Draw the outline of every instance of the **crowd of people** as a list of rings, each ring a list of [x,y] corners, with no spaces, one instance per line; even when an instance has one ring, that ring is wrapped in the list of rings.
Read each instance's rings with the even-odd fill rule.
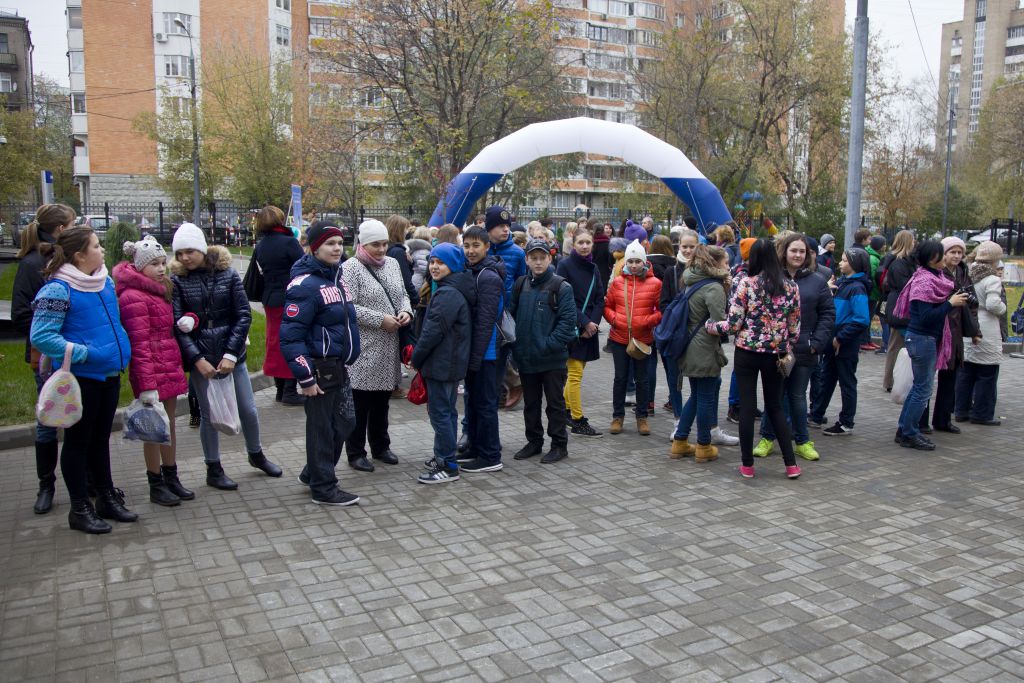
[[[720,446],[739,446],[742,477],[754,477],[754,461],[781,450],[787,478],[801,476],[798,460],[820,459],[809,429],[837,438],[853,432],[857,411],[857,369],[860,352],[886,353],[883,388],[891,392],[899,349],[907,349],[913,376],[896,428],[895,440],[902,447],[933,451],[932,430],[959,433],[958,421],[993,426],[1005,306],[1000,245],[984,241],[971,254],[957,237],[916,242],[912,232],[901,231],[887,251],[884,238],[860,229],[853,246],[838,253],[835,237],[783,232],[770,239],[738,238],[735,226],[724,224],[705,236],[685,225],[657,235],[649,217],[638,223],[569,222],[561,242],[543,220],[514,231],[510,211],[495,205],[467,226],[414,227],[401,215],[360,224],[352,257],[346,257],[343,229],[326,220],[313,223],[299,244],[278,207],[267,206],[257,216],[259,239],[244,282],[225,248],[207,244],[200,228],[184,222],[172,236],[173,261],[153,237],[124,244],[125,259],[108,274],[102,245],[90,227],[73,227],[75,212],[65,205],[42,205],[24,237],[12,308],[15,325],[27,335],[26,358],[40,388],[48,375],[43,357],[59,368],[67,350],[83,396],[83,418],[66,432],[59,459],[57,430],[38,424],[35,449],[39,490],[34,510],[41,515],[52,509],[58,460],[71,500],[69,526],[87,533],[108,533],[110,523],[137,520],[112,480],[108,445],[124,370],[140,403],[163,406],[172,423],[170,444],[145,443],[143,452],[152,503],[171,507],[196,497],[178,478],[174,421],[177,397],[191,390],[198,404],[198,426],[209,486],[228,491],[238,487],[222,467],[218,428],[210,419],[212,385],[230,379],[250,466],[274,478],[283,471],[264,454],[246,352],[252,316],[250,301],[261,301],[267,322],[264,373],[275,380],[278,402],[305,408],[306,465],[299,476],[316,504],[346,506],[360,498],[340,488],[336,468],[344,451],[351,469],[367,472],[400,462],[389,437],[389,404],[402,390],[403,365],[417,373],[409,397],[425,403],[435,441],[419,483],[440,484],[504,469],[498,410],[523,402],[524,442],[512,458],[553,464],[568,457],[569,437],[603,437],[585,412],[580,390],[587,365],[609,352],[614,362],[609,435],[626,432],[626,408],[631,407],[637,435],[649,436],[659,365],[670,392],[664,409],[676,420],[668,455],[704,463],[717,459]],[[727,419],[739,424],[738,438],[719,427],[719,400],[728,338],[734,342]],[[838,385],[841,408],[833,425],[825,418]],[[876,315],[882,324],[882,348],[872,344],[870,325]],[[606,347],[599,342],[602,320],[610,326]],[[929,410],[937,370],[939,390]],[[461,437],[458,402],[464,395]],[[765,412],[757,410],[759,383]]]

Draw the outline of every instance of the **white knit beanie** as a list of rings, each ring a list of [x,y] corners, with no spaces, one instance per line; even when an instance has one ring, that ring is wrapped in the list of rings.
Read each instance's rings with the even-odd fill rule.
[[[172,242],[172,250],[176,253],[182,250],[191,249],[198,251],[204,254],[207,254],[207,245],[204,234],[200,228],[194,224],[186,222],[181,224],[174,234]]]
[[[647,261],[647,254],[644,248],[638,240],[633,240],[627,247],[624,254],[624,259],[627,261],[631,259],[639,259],[643,261]]]
[[[138,242],[126,241],[123,245],[123,251],[126,256],[132,260],[136,270],[141,271],[150,263],[160,258],[166,258],[167,254],[162,245],[152,236],[148,236]]]
[[[375,219],[370,219],[359,225],[358,232],[358,237],[360,245],[364,245],[379,241],[389,241],[387,229],[383,223]]]

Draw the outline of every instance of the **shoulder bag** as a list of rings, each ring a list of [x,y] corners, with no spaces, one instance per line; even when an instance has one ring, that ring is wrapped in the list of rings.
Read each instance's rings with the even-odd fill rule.
[[[410,345],[415,345],[416,339],[412,328],[411,319],[410,323],[400,327],[398,331],[399,345],[400,350]],[[386,287],[376,274],[371,267],[362,264],[365,269],[381,287],[394,312],[394,316],[397,318],[400,312],[390,295]]]
[[[631,307],[628,298],[628,280],[624,280],[624,301],[626,309],[629,340],[627,346],[626,351],[629,356],[637,360],[643,360],[651,356],[652,350],[648,344],[634,338],[632,332],[632,322]],[[635,304],[635,299],[636,283],[634,283],[633,290],[633,298]]]

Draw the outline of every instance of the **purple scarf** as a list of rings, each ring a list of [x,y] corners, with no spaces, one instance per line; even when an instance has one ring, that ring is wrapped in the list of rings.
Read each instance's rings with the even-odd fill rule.
[[[364,248],[362,244],[356,246],[355,256],[358,261],[368,268],[372,267],[376,269],[382,268],[385,264],[385,259],[376,259],[369,254]]]
[[[915,300],[933,304],[940,304],[948,300],[952,292],[954,284],[951,279],[925,267],[919,267],[903,289],[898,298],[893,312],[896,317],[906,319],[910,317],[910,302]],[[942,337],[938,346],[936,367],[940,370],[947,369],[952,356],[952,340],[948,317],[944,320]]]

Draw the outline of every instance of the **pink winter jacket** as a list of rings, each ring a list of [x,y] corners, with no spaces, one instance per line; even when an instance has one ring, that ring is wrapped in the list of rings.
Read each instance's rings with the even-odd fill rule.
[[[131,263],[123,262],[115,266],[113,273],[122,322],[131,343],[132,354],[129,369],[129,379],[136,398],[144,391],[157,390],[161,401],[186,393],[188,389],[184,373],[181,353],[173,332],[174,323],[171,304],[165,297],[164,286],[139,272]]]

